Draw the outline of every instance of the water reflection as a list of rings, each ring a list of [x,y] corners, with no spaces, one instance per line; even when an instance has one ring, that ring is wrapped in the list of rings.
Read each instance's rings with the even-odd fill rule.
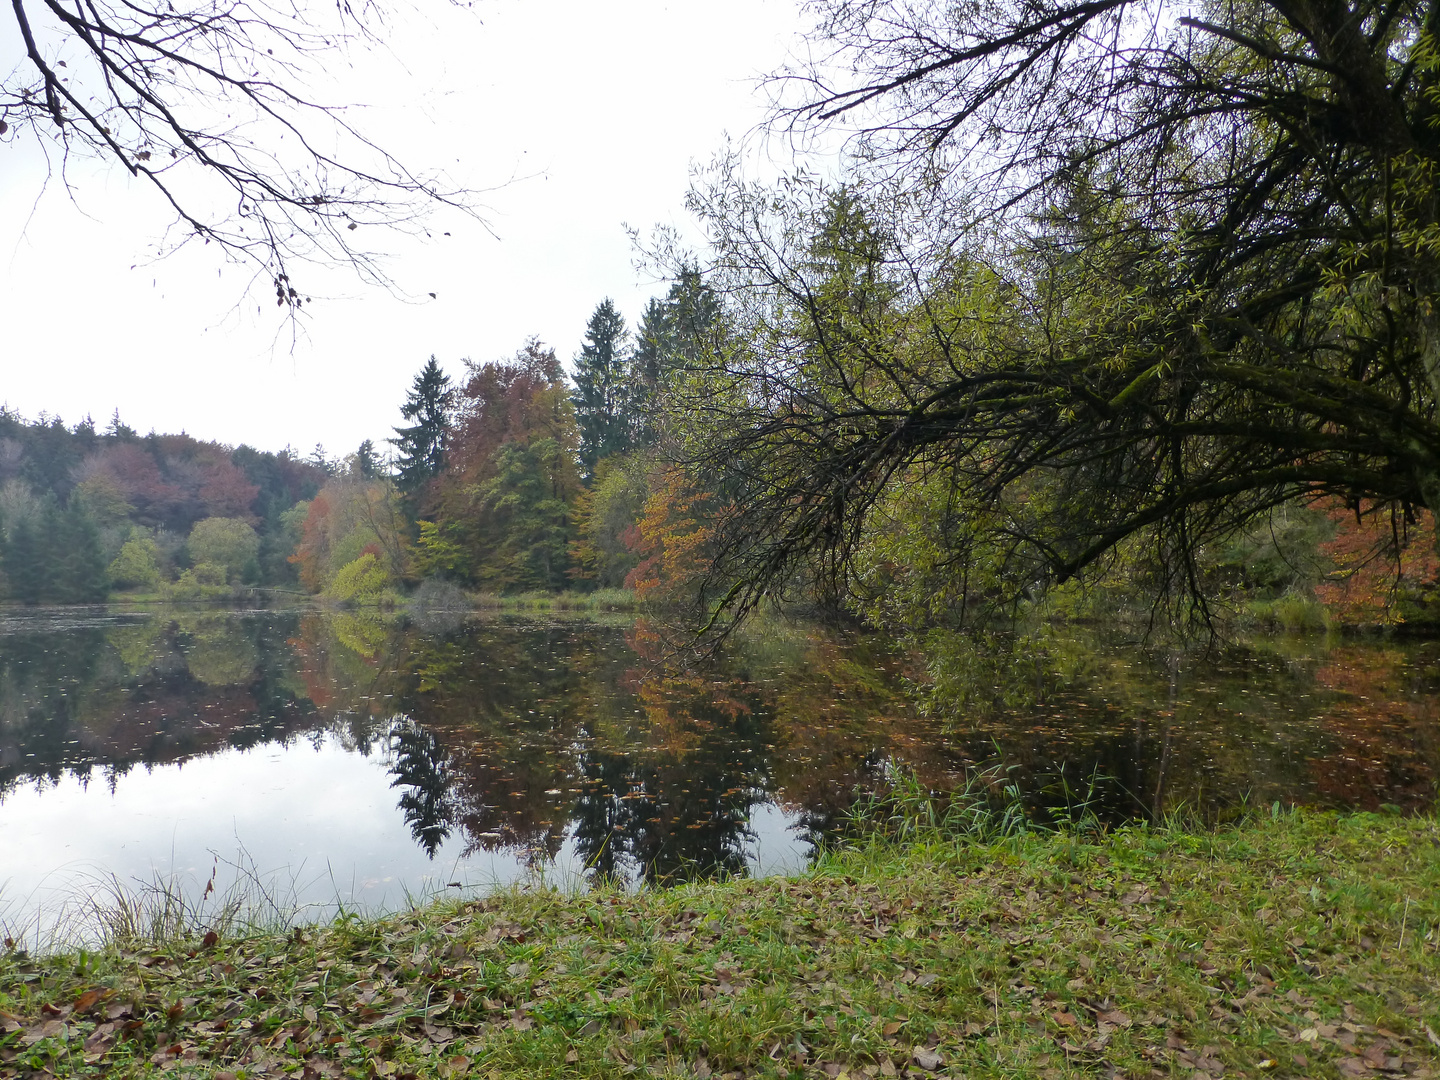
[[[955,710],[954,699],[965,695],[965,722],[951,727],[951,747],[972,759],[1001,760],[1041,813],[1082,796],[1104,821],[1157,817],[1182,807],[1210,821],[1242,805],[1276,801],[1333,807],[1422,809],[1435,802],[1440,746],[1440,642],[1342,638],[1262,638],[1197,654],[1145,648],[1139,643],[1070,628],[1049,628],[1035,636],[1006,672],[992,671],[987,693],[977,692],[975,681],[937,689],[935,707]]]
[[[280,825],[288,806],[310,806],[318,783],[336,806],[377,798],[439,880],[503,856],[531,868],[569,861],[594,878],[654,882],[752,871],[763,861],[793,868],[889,763],[904,762],[939,787],[973,766],[1001,763],[1040,815],[1083,799],[1109,821],[1188,807],[1213,817],[1244,801],[1417,808],[1433,801],[1440,753],[1440,647],[1434,643],[1270,640],[1206,657],[1156,651],[1082,630],[1048,631],[1019,654],[942,642],[926,659],[935,687],[926,717],[906,698],[907,678],[921,675],[917,657],[898,657],[877,640],[791,625],[757,626],[712,666],[684,671],[666,667],[643,623],[475,621],[427,633],[398,619],[318,612],[184,612],[123,616],[39,614],[0,621],[0,836],[17,820],[40,832],[72,821],[83,792],[92,821],[119,789],[174,791],[165,771],[221,762],[248,785],[220,794],[224,769],[210,772],[215,806],[188,810],[187,830],[222,846],[242,814],[271,813],[269,830],[288,829],[302,846],[311,822],[299,809]],[[372,832],[354,839],[373,862],[348,871],[368,881],[418,873],[380,837],[388,827],[356,810]],[[257,752],[280,759],[305,750],[308,790],[256,788]],[[153,827],[136,827],[134,845],[164,843],[169,809],[158,794],[146,805]],[[334,839],[304,853],[336,875]],[[0,883],[17,872],[0,848]],[[788,839],[772,826],[777,812],[792,826]],[[794,856],[756,853],[779,842]]]

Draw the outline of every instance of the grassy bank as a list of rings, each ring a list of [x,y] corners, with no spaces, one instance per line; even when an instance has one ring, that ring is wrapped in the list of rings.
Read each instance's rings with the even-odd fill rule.
[[[566,591],[557,593],[536,592],[502,595],[487,593],[475,594],[474,607],[483,611],[541,612],[638,612],[643,608],[632,590],[608,588],[587,592]]]
[[[1434,818],[1300,813],[1266,817],[1212,834],[1134,828],[1102,837],[1020,835],[996,843],[947,842],[922,831],[904,845],[876,844],[839,854],[805,877],[686,886],[638,893],[523,891],[371,921],[351,919],[297,933],[32,958],[0,953],[0,1075],[128,1075],[151,1070],[229,1077],[814,1076],[1197,1077],[1433,1077],[1440,1074],[1440,826]]]

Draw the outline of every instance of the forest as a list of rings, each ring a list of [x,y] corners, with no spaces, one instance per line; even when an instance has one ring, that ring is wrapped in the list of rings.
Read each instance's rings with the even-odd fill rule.
[[[729,477],[712,466],[717,429],[698,402],[718,387],[716,365],[752,346],[719,292],[692,264],[682,264],[666,294],[650,300],[633,332],[610,299],[597,304],[568,372],[553,349],[532,338],[510,359],[466,364],[456,385],[432,356],[416,373],[391,437],[341,457],[220,445],[181,434],[139,436],[116,413],[103,431],[89,418],[69,427],[58,417],[0,414],[0,597],[28,605],[138,601],[220,601],[302,593],[348,607],[402,607],[409,598],[474,604],[480,596],[603,594],[615,602],[668,611],[694,627],[719,614],[751,580],[724,563],[736,524],[748,521],[738,444]],[[892,483],[853,549],[842,586],[814,565],[796,567],[767,594],[777,603],[817,616],[857,620],[900,634],[962,629],[1028,613],[1050,618],[1145,616],[1167,600],[1157,556],[1142,543],[1129,542],[1086,578],[1019,596],[1006,585],[1003,561],[956,566],[954,480],[922,467]],[[1284,630],[1432,623],[1440,572],[1432,515],[1315,495],[1290,498],[1205,547],[1196,557],[1198,599],[1220,615]],[[823,191],[825,229],[873,227],[858,214],[854,191]]]
[[[702,634],[723,634],[752,612],[779,603],[906,633],[961,631],[1017,616],[1141,618],[1208,627],[1233,615],[1288,628],[1433,624],[1440,500],[1440,324],[1436,316],[1440,63],[1427,6],[1250,4],[1166,23],[1123,1],[946,9],[824,0],[811,36],[815,59],[772,76],[774,131],[846,138],[845,168],[757,183],[728,152],[694,174],[688,205],[705,241],[692,250],[662,231],[640,253],[671,284],[629,325],[611,300],[598,304],[573,355],[532,339],[507,359],[470,360],[453,384],[433,358],[417,374],[392,435],[338,460],[131,432],[116,414],[107,428],[0,413],[0,508],[5,596],[23,603],[93,602],[115,595],[224,599],[243,589],[300,589],[336,604],[392,605],[447,589],[494,596],[627,589],[638,603],[684,611]],[[297,304],[293,288],[277,277],[278,305]]]

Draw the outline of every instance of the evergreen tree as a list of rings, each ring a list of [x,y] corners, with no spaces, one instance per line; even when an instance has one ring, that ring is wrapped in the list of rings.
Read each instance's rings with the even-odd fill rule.
[[[377,477],[381,473],[382,466],[373,441],[367,438],[358,447],[355,457],[355,466],[361,477],[368,479]]]
[[[30,522],[24,518],[19,518],[10,528],[4,551],[4,568],[11,598],[27,604],[37,604],[47,592],[48,567],[42,560],[43,547]]]
[[[413,724],[396,724],[390,735],[395,763],[391,766],[392,788],[402,788],[398,804],[414,837],[431,860],[451,833],[454,813],[450,792],[451,766],[449,754],[434,733]]]
[[[117,407],[113,413],[110,423],[104,433],[105,437],[113,441],[135,441],[138,437],[137,432],[121,420]]]
[[[445,451],[452,425],[451,416],[457,394],[433,355],[415,378],[402,410],[403,417],[412,422],[411,426],[394,428],[397,437],[389,440],[397,448],[396,485],[413,502],[425,486],[442,471]]]
[[[630,374],[624,350],[627,333],[624,320],[610,299],[606,298],[596,308],[587,325],[585,342],[575,360],[574,391],[572,395],[580,436],[579,456],[583,476],[587,483],[593,480],[600,458],[626,450],[631,445],[630,430],[632,416]]]
[[[78,507],[62,512],[57,511],[47,517],[56,542],[47,554],[47,560],[50,564],[49,597],[62,603],[101,603],[107,598],[109,586],[107,563],[96,526],[92,518]]]
[[[640,446],[653,445],[659,436],[658,398],[674,371],[697,359],[707,347],[719,323],[719,303],[713,291],[704,283],[698,268],[685,264],[664,299],[652,298],[648,303],[637,331],[631,374],[631,405],[634,427],[631,441]]]

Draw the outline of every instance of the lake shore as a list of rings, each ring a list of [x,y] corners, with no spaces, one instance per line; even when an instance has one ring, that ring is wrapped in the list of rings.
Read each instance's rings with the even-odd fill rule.
[[[1134,827],[1103,835],[1040,834],[983,842],[920,834],[906,844],[875,840],[829,857],[804,876],[572,894],[535,888],[430,906],[400,915],[217,940],[208,936],[35,957],[0,951],[0,1075],[133,1075],[156,1070],[217,1077],[712,1076],[1159,1076],[1436,1077],[1440,1072],[1440,827],[1435,817],[1297,812],[1268,813],[1214,832]]]

